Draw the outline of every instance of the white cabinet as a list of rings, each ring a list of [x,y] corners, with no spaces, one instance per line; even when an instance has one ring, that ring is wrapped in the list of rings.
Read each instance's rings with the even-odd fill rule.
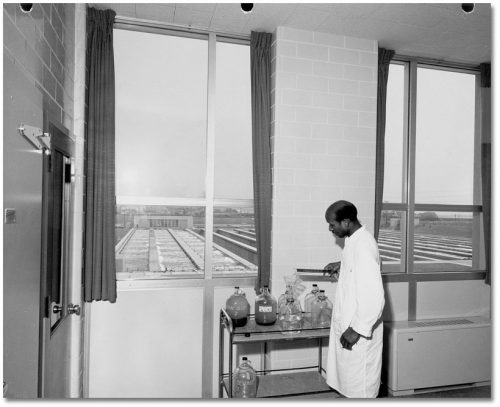
[[[463,318],[432,320],[408,321],[385,323],[384,346],[384,357],[382,377],[382,382],[388,387],[388,391],[394,395],[408,394],[420,391],[434,390],[438,387],[478,384],[482,384],[491,380],[491,321],[475,317],[465,317]]]

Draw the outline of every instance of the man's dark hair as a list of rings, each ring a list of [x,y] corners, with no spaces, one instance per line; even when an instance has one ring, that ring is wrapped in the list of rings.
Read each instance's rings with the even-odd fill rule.
[[[335,221],[340,222],[345,219],[348,219],[352,221],[358,221],[357,216],[357,208],[350,202],[343,200],[339,200],[330,205],[326,211],[325,216],[327,220],[331,214],[335,214]]]

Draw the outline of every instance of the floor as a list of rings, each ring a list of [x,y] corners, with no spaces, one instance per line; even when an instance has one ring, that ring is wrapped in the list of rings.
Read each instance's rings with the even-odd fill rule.
[[[393,397],[396,399],[419,398],[425,399],[448,398],[486,399],[491,399],[491,385],[475,387],[470,387],[458,389],[443,390],[434,392],[423,393],[419,393],[411,395]],[[339,394],[335,392],[329,393],[322,393],[314,395],[304,395],[292,397],[287,397],[287,399],[323,399],[340,398]],[[379,394],[379,398],[393,398],[392,396],[388,395],[386,390],[382,389]]]
[[[487,386],[475,387],[471,387],[459,389],[437,391],[437,392],[426,393],[422,393],[405,396],[400,396],[397,398],[472,398],[491,398],[491,386]]]

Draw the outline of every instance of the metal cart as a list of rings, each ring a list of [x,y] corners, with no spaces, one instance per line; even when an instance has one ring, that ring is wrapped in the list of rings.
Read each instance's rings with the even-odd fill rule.
[[[234,346],[246,343],[263,343],[264,361],[263,370],[257,371],[258,379],[257,397],[289,397],[302,395],[324,393],[332,391],[322,376],[323,369],[322,364],[322,353],[323,339],[329,337],[330,326],[320,327],[313,326],[308,315],[304,312],[303,325],[300,332],[284,335],[277,323],[269,326],[257,325],[253,315],[250,315],[249,320],[244,327],[234,327],[231,319],[223,308],[220,313],[219,338],[219,398],[224,397],[224,392],[230,399],[233,395],[233,356]],[[271,342],[298,340],[306,339],[317,340],[318,352],[318,364],[313,366],[284,369],[266,369],[267,344]],[[224,373],[225,365],[225,340],[228,336],[228,371]]]

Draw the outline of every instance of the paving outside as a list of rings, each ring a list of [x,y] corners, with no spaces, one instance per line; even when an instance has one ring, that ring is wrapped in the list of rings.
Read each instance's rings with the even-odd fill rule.
[[[129,231],[117,246],[117,252],[118,278],[157,278],[163,276],[180,276],[188,274],[200,275],[204,274],[204,263],[205,241],[203,230],[166,228],[136,228]],[[255,240],[255,234],[252,228],[242,228],[240,224],[235,227],[225,227],[222,231],[231,234],[230,238],[217,233],[219,243],[213,243],[212,260],[214,273],[255,273],[257,269],[256,265],[237,254],[220,244],[226,241],[240,248],[239,251],[255,251],[255,247],[248,244],[248,238]],[[238,236],[247,243],[238,243]]]
[[[204,271],[204,259],[205,245],[204,230],[200,228],[187,229],[171,228],[135,228],[130,230],[117,245],[118,278],[157,278],[163,276],[202,275]],[[471,269],[473,254],[472,239],[458,236],[444,236],[420,233],[415,235],[414,254],[415,271],[467,271]],[[213,273],[255,273],[257,269],[255,233],[253,227],[242,225],[226,225],[216,228],[213,237]],[[381,228],[378,242],[384,272],[399,271],[401,259],[401,232]]]

